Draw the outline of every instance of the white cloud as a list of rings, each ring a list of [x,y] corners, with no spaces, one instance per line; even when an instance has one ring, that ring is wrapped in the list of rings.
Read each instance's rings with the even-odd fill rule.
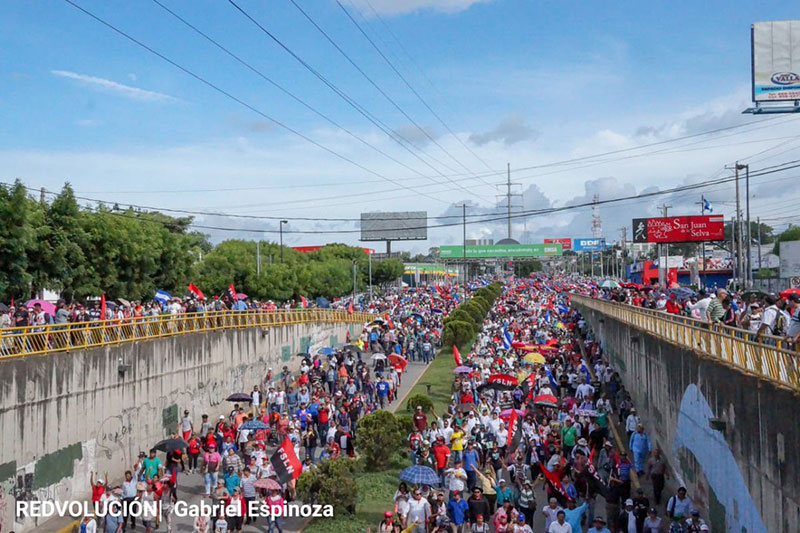
[[[460,12],[469,9],[472,5],[491,2],[493,0],[368,0],[372,8],[363,0],[345,0],[346,3],[361,11],[366,16],[374,16],[375,12],[383,16],[391,16],[407,14],[423,10],[428,10],[451,14]]]
[[[486,132],[482,133],[477,133],[470,135],[469,140],[480,147],[491,142],[502,141],[507,147],[522,141],[531,139],[535,140],[538,137],[539,133],[528,125],[525,117],[517,114],[512,114],[502,119],[497,126]]]
[[[167,101],[177,100],[170,95],[138,88],[122,84],[111,80],[68,71],[58,70],[52,70],[51,73],[57,76],[79,81],[89,86],[135,100],[152,102]]]

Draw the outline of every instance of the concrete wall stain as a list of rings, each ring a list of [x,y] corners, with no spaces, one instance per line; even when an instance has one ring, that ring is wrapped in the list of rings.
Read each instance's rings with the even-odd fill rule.
[[[161,416],[163,428],[166,436],[168,436],[175,433],[178,423],[178,408],[177,404],[171,404],[162,410]]]
[[[72,475],[74,468],[74,462],[83,459],[81,442],[78,442],[51,453],[44,455],[37,460],[35,464],[33,490],[40,489],[56,483],[63,479]]]

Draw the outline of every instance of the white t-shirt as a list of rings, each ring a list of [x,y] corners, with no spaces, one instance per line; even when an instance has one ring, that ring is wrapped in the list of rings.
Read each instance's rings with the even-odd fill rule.
[[[409,509],[407,517],[407,523],[410,524],[414,522],[421,524],[423,528],[431,514],[431,508],[429,503],[426,499],[422,498],[418,500],[413,497],[409,500]]]
[[[546,533],[573,533],[571,525],[567,522],[564,522],[564,524],[559,524],[556,520],[549,525]]]
[[[787,334],[789,337],[793,337],[800,333],[800,308],[793,310],[787,323]]]
[[[465,470],[462,468],[454,468],[448,470],[448,486],[449,490],[454,491],[463,491],[465,486],[465,480],[467,477]]]
[[[780,311],[777,306],[773,305],[769,305],[764,311],[762,315],[762,320],[761,324],[762,326],[766,324],[768,326],[765,332],[771,334],[773,331],[778,314]]]

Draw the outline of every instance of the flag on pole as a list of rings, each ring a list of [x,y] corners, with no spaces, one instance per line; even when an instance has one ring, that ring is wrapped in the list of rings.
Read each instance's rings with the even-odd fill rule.
[[[545,370],[550,382],[551,386],[552,386],[554,391],[558,391],[558,385],[549,367],[550,366],[544,365]]]
[[[227,289],[228,296],[232,299],[230,300],[236,301],[237,299],[237,294],[234,287],[233,283],[231,283]]]
[[[703,197],[702,196],[703,206],[703,212],[704,214],[707,210],[709,213],[713,213],[713,209],[712,206],[708,200]]]
[[[188,292],[189,292],[199,299],[205,299],[205,297],[203,293],[196,285],[191,282],[190,282],[187,288]]]
[[[526,377],[520,385],[521,390],[523,394],[522,400],[526,400],[531,398],[533,394],[536,376],[536,373],[532,373]]]
[[[347,311],[350,315],[351,314],[354,312],[354,306],[352,301],[351,301],[348,306]]]
[[[508,424],[507,449],[512,452],[515,451],[520,444],[522,439],[522,429],[517,409],[512,409],[511,415]]]
[[[558,501],[560,505],[565,506],[570,499],[561,482],[560,476],[554,472],[550,472],[540,461],[539,465],[550,489],[550,495],[554,496]]]
[[[503,336],[502,340],[503,342],[503,346],[505,350],[510,350],[512,346],[513,336],[509,333],[505,327],[503,329]]]
[[[158,301],[163,304],[167,303],[168,301],[172,299],[172,297],[170,294],[163,290],[158,290],[154,296],[154,300]]]
[[[305,297],[301,295],[300,297],[301,303],[301,308],[306,309],[308,308],[308,303]]]
[[[294,449],[288,437],[285,437],[281,445],[276,450],[270,458],[270,462],[279,480],[284,484],[296,479],[300,476],[302,469],[302,464],[295,454]]]
[[[389,328],[392,329],[394,329],[394,325],[391,320],[388,313],[385,313],[384,316],[385,319]]]
[[[456,366],[462,366],[462,359],[459,351],[456,345],[454,343],[453,348],[453,354]]]
[[[106,302],[106,298],[104,293],[102,293],[101,296],[101,320],[106,320],[106,315],[107,309]]]

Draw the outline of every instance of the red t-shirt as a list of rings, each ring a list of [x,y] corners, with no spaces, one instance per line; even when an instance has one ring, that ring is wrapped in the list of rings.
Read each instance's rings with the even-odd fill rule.
[[[437,468],[441,469],[446,467],[450,453],[450,449],[445,445],[436,445],[433,450],[436,461]]]
[[[92,487],[92,501],[93,503],[97,503],[100,499],[100,497],[104,494],[105,490],[105,486],[96,484]]]

